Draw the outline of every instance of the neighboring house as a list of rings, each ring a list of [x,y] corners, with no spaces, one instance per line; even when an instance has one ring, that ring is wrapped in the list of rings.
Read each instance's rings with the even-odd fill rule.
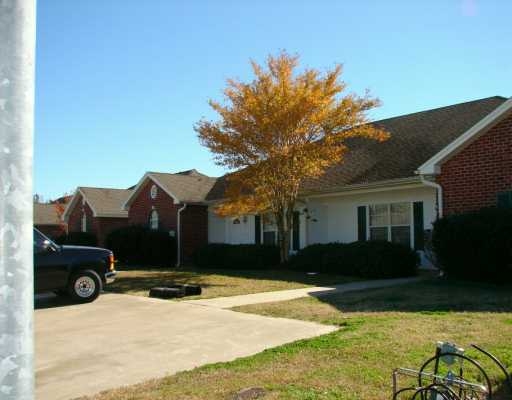
[[[419,251],[423,251],[425,231],[432,230],[432,223],[440,216],[499,204],[512,207],[512,99],[491,97],[483,99],[377,121],[372,123],[390,132],[390,139],[382,143],[363,139],[352,139],[346,142],[350,150],[342,162],[328,169],[321,177],[309,180],[302,185],[294,216],[291,250],[297,250],[310,244],[362,240],[387,240],[404,244]],[[178,261],[189,259],[197,248],[207,243],[277,243],[277,228],[269,216],[247,215],[225,218],[217,216],[214,211],[215,205],[223,201],[227,184],[226,176],[214,179],[191,169],[176,174],[147,172],[132,190],[78,188],[65,213],[71,231],[79,230],[94,231],[101,239],[112,226],[143,225],[166,231],[178,239]]]
[[[59,207],[65,207],[65,205],[57,204],[37,203],[33,203],[33,212],[34,226],[44,234],[50,238],[54,239],[65,233],[67,228],[66,224],[61,219],[59,213]]]
[[[205,203],[205,198],[216,182],[216,178],[209,177],[194,170],[173,173],[146,172],[122,206],[128,214],[130,225],[146,225],[153,229],[168,231],[170,235],[176,237],[178,248],[178,264],[183,260],[189,260],[197,248],[208,243],[208,207]]]
[[[425,230],[429,230],[438,216],[496,205],[499,199],[510,199],[512,190],[512,99],[492,97],[484,99],[377,121],[373,124],[390,131],[390,140],[382,143],[361,139],[353,139],[347,142],[350,149],[343,162],[330,168],[320,178],[305,181],[300,193],[293,233],[292,248],[296,249],[312,243],[343,242],[374,239],[387,240],[404,244],[423,251]],[[236,218],[218,218],[210,207],[209,213],[209,242],[244,243],[275,242],[277,234],[275,225],[257,216],[248,216]],[[225,184],[220,178],[208,199],[213,204],[222,200]]]
[[[131,193],[131,190],[105,188],[83,187],[78,187],[66,208],[63,215],[63,219],[67,223],[69,232],[87,232],[95,234],[98,241],[98,245],[104,246],[106,237],[112,230],[128,225],[128,212],[123,210],[122,206]]]

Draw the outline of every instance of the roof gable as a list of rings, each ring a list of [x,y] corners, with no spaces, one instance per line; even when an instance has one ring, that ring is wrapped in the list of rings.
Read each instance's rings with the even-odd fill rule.
[[[71,211],[76,205],[79,199],[81,198],[88,204],[92,211],[94,217],[128,218],[128,212],[122,208],[122,206],[131,193],[132,190],[107,188],[85,187],[78,187],[72,199],[69,203],[64,213],[64,218],[68,218]]]
[[[209,177],[194,170],[180,172],[175,174],[170,173],[148,172],[144,175],[136,186],[132,193],[123,204],[123,208],[127,209],[139,193],[147,181],[150,180],[153,182],[172,198],[175,204],[182,203],[200,203],[205,201],[208,194],[216,182],[217,178]]]
[[[472,126],[466,131],[430,158],[418,168],[418,173],[424,175],[431,175],[439,173],[440,165],[445,161],[462,150],[508,116],[512,110],[512,98],[510,98],[492,112]]]

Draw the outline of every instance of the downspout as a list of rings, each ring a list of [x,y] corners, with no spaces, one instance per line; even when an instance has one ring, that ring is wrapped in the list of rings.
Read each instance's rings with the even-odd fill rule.
[[[426,179],[424,175],[420,175],[421,182],[425,185],[436,189],[437,199],[437,219],[442,218],[443,214],[443,190],[441,185],[435,182]]]
[[[176,267],[180,267],[181,265],[181,213],[187,208],[187,204],[185,203],[179,210],[178,208],[177,219],[177,258]]]

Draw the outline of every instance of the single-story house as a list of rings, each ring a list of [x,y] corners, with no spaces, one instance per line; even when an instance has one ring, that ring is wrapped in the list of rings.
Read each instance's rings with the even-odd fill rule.
[[[67,225],[61,218],[59,214],[61,208],[65,207],[66,205],[49,203],[33,203],[33,218],[35,227],[50,238],[54,239],[66,233],[67,229]]]
[[[382,143],[361,139],[352,139],[347,142],[350,150],[342,162],[328,169],[322,176],[303,182],[295,214],[291,250],[297,250],[313,243],[340,242],[375,239],[402,243],[419,251],[423,251],[425,231],[431,230],[433,222],[440,216],[511,202],[512,196],[512,99],[497,96],[381,120],[372,123],[389,131],[390,139]],[[214,178],[191,170],[178,173],[147,172],[132,190],[124,190],[89,188],[78,188],[65,213],[70,231],[83,229],[92,218],[117,218],[125,224],[145,224],[154,229],[162,229],[177,237],[179,259],[189,259],[196,249],[206,243],[275,243],[277,239],[276,227],[270,218],[257,215],[243,215],[225,218],[216,216],[214,206],[225,199],[226,177]],[[107,190],[117,194],[116,201],[106,201],[104,195]],[[109,204],[108,213],[103,212],[101,201]]]
[[[102,188],[90,187],[78,187],[63,214],[63,219],[67,224],[69,232],[87,232],[95,234],[100,246],[104,246],[106,237],[111,231],[128,225],[128,212],[121,207],[131,193],[131,190],[123,189]]]
[[[134,225],[146,225],[153,229],[168,231],[170,235],[176,237],[178,250],[177,254],[178,264],[183,260],[189,260],[192,256],[196,249],[207,243],[208,239],[208,206],[205,202],[206,196],[211,190],[217,179],[204,175],[193,169],[176,173],[147,172],[140,180],[124,203],[123,208],[128,214],[129,224]]]
[[[350,149],[343,162],[330,168],[321,177],[305,182],[301,190],[294,227],[292,245],[294,250],[313,243],[350,242],[357,240],[382,239],[405,244],[420,251],[424,249],[424,235],[438,216],[467,211],[495,205],[512,191],[512,100],[500,96],[483,99],[381,120],[373,123],[390,132],[390,139],[382,143],[361,139],[353,139],[347,142]],[[210,203],[208,229],[210,242],[245,243],[274,242],[276,238],[276,225],[257,216],[247,216],[232,218],[221,218],[215,215],[211,206],[222,199],[224,183],[218,180],[215,190],[206,197]]]

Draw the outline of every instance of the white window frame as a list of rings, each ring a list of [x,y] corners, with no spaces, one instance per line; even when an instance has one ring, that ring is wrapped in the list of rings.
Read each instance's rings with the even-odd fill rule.
[[[159,217],[158,212],[154,209],[152,209],[150,213],[149,224],[149,228],[152,230],[158,230],[159,224]],[[156,217],[156,218],[154,217],[155,215]],[[156,220],[156,225],[155,223]]]
[[[82,213],[81,224],[81,232],[87,232],[87,216],[85,212]]]
[[[157,185],[153,184],[150,189],[150,199],[153,200],[157,198],[158,193],[158,189]]]
[[[412,201],[395,201],[393,202],[385,202],[368,204],[366,207],[366,239],[371,241],[371,234],[370,230],[372,227],[370,223],[370,207],[380,205],[386,205],[389,219],[388,224],[384,227],[387,227],[387,241],[391,243],[391,227],[404,227],[408,226],[410,229],[410,242],[409,244],[411,248],[414,248],[414,214],[413,205],[414,205]],[[391,224],[391,204],[409,204],[409,224]],[[378,226],[372,226],[377,228]]]

